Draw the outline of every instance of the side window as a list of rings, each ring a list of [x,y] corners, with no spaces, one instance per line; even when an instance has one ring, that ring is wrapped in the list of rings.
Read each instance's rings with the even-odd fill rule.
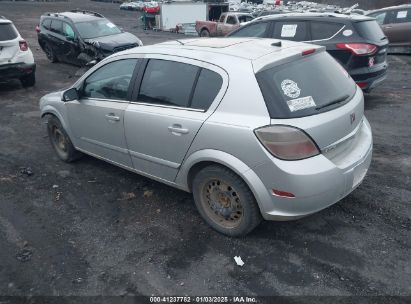
[[[411,18],[410,13],[411,15],[411,9],[399,9],[401,10],[397,10],[393,11],[392,21],[394,21],[391,23],[402,23],[411,22]]]
[[[235,16],[228,16],[227,19],[226,23],[228,24],[232,24],[233,25],[237,24],[237,22]]]
[[[51,25],[50,30],[55,33],[60,34],[62,34],[62,21],[58,20],[54,20],[54,18],[51,23]]]
[[[240,23],[252,21],[254,19],[250,16],[246,15],[241,15],[243,16],[238,16],[238,19]]]
[[[224,23],[226,15],[221,15],[219,21],[220,23]]]
[[[42,26],[48,30],[50,30],[51,23],[51,19],[44,19],[42,23]]]
[[[64,22],[63,25],[63,35],[68,38],[73,39],[75,38],[75,33],[73,29],[69,24]]]
[[[141,85],[138,97],[138,101],[143,102],[157,104],[161,104],[182,107],[188,107],[195,79],[199,70],[199,67],[192,65],[172,61],[152,59],[148,62]]]
[[[242,28],[230,36],[234,37],[264,37],[267,29],[268,22],[258,22],[258,23],[247,25],[243,27],[240,27]]]
[[[100,68],[92,74],[85,80],[83,88],[82,97],[89,98],[111,99],[118,100],[126,100],[129,87],[133,72],[137,62],[137,59],[124,59],[109,63]]]
[[[191,104],[191,108],[198,109],[207,110],[210,106],[214,100],[221,88],[223,81],[222,77],[217,73],[207,69],[202,69],[198,79]]]
[[[377,21],[379,25],[383,25],[384,24],[384,20],[386,19],[387,12],[378,12],[380,13],[375,13],[368,15],[377,19],[375,20]]]
[[[311,40],[319,40],[328,39],[332,37],[339,31],[343,28],[344,25],[337,23],[316,22],[312,21],[314,22],[311,22]]]
[[[295,41],[306,41],[309,39],[307,31],[307,23],[302,21],[295,21],[285,22],[281,21],[283,22],[276,22],[275,25],[274,29],[273,38],[279,39],[283,39]]]

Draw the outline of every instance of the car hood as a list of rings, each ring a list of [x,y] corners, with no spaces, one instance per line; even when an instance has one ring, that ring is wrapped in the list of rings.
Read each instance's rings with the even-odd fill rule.
[[[118,34],[100,37],[95,38],[91,39],[86,39],[85,42],[91,44],[95,45],[100,48],[106,50],[110,51],[118,47],[134,44],[136,44],[140,45],[141,41],[134,35],[130,33],[126,32],[123,32]]]

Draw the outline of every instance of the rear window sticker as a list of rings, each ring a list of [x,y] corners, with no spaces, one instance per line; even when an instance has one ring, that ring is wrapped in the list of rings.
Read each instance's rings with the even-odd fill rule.
[[[353,33],[353,31],[351,30],[344,30],[343,33],[343,35],[347,37],[352,35]]]
[[[282,26],[281,37],[295,37],[297,28],[297,24],[285,24]]]
[[[282,81],[281,85],[284,95],[288,96],[290,98],[298,98],[300,95],[301,91],[297,83],[292,80],[288,79],[286,79]]]
[[[312,96],[306,96],[308,97],[304,97],[296,99],[289,100],[288,99],[287,104],[291,112],[296,112],[294,111],[302,110],[308,108],[315,107],[316,105]]]
[[[408,11],[399,11],[397,14],[397,19],[399,19],[406,18],[407,16]]]
[[[108,25],[107,26],[111,28],[114,28],[116,26],[112,23],[110,22],[106,24]]]

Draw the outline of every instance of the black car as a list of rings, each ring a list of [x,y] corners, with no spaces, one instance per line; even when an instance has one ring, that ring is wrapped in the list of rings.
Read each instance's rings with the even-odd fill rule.
[[[36,28],[38,35],[38,41],[41,47],[51,62],[61,61],[78,65],[84,65],[94,60],[98,61],[116,52],[143,45],[141,40],[132,34],[123,31],[99,13],[81,10],[73,10],[73,11],[61,13],[47,13],[41,16],[40,23]]]
[[[325,46],[328,52],[348,71],[351,76],[362,89],[367,92],[379,85],[386,77],[386,73],[388,65],[386,60],[388,44],[388,40],[374,18],[358,15],[349,15],[330,13],[294,13],[282,15],[274,15],[257,18],[248,24],[229,34],[228,37],[260,37],[282,39],[312,43]]]

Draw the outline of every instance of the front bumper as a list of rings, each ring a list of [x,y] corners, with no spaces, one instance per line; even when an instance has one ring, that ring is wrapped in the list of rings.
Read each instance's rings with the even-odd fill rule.
[[[14,63],[12,64],[0,65],[0,79],[4,80],[8,79],[19,78],[30,74],[35,73],[36,68],[36,64],[34,63],[30,64],[20,63]]]
[[[260,165],[249,171],[247,177],[257,198],[262,216],[267,220],[290,220],[303,217],[319,211],[339,201],[349,194],[359,186],[363,180],[370,165],[372,156],[372,133],[368,122],[365,118],[355,145],[341,157],[337,160],[330,160],[323,154],[310,158],[298,161],[282,161],[273,157],[271,162]],[[272,194],[272,189],[294,193],[294,198],[279,197]],[[261,186],[257,192],[255,186],[262,182],[264,186],[264,193]]]

